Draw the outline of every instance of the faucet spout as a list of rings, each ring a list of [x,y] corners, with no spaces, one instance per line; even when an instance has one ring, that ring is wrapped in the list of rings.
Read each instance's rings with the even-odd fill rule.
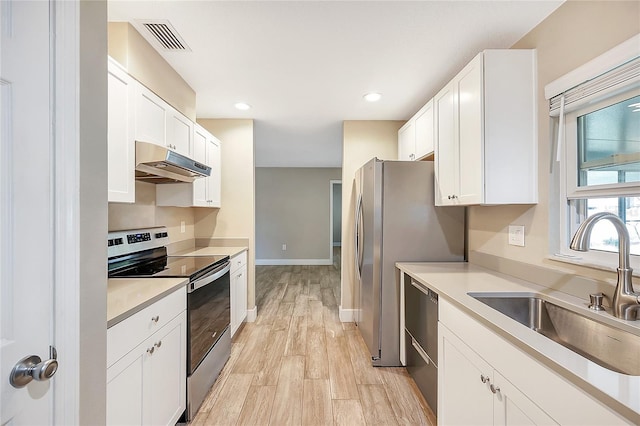
[[[603,219],[610,221],[614,226],[618,234],[619,248],[619,256],[618,277],[617,283],[612,303],[613,312],[616,317],[628,320],[636,320],[638,316],[638,312],[640,308],[640,293],[635,292],[632,283],[632,269],[629,265],[630,247],[630,237],[625,224],[619,217],[611,213],[605,212],[601,212],[588,217],[579,227],[572,239],[570,245],[570,249],[578,251],[588,251],[590,238],[593,227],[596,223]]]

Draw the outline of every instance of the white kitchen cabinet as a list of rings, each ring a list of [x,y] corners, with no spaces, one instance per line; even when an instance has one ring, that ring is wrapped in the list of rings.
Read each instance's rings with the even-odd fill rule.
[[[231,287],[230,298],[231,319],[230,323],[231,331],[231,337],[235,334],[241,324],[245,319],[247,315],[247,252],[243,251],[231,258],[230,287]]]
[[[411,119],[398,130],[398,160],[407,161],[413,161],[415,154],[415,120]]]
[[[117,62],[109,57],[108,66],[108,202],[135,203],[135,158],[134,127],[133,123],[134,115],[134,81]]]
[[[436,205],[460,205],[537,204],[537,154],[536,61],[534,50],[485,50],[479,54],[434,97],[434,128]]]
[[[175,425],[186,407],[186,290],[184,286],[177,291],[110,328],[107,332],[107,425],[141,425],[145,424],[162,425]]]
[[[434,119],[433,100],[431,100],[423,107],[402,127],[398,130],[398,159],[408,161],[418,160],[428,156],[434,152]]]
[[[438,424],[495,424],[499,425],[548,424],[571,424],[616,425],[629,424],[627,420],[554,370],[488,328],[480,322],[441,297],[438,304],[439,311],[438,384]],[[493,384],[495,393],[490,389]]]
[[[221,142],[202,127],[196,124],[194,129],[192,158],[211,167],[211,176],[204,178],[199,178],[191,183],[167,184],[156,184],[156,205],[161,206],[198,207],[221,207]]]
[[[151,143],[168,148],[186,156],[191,156],[194,123],[142,84],[135,82],[135,140]]]
[[[443,355],[440,362],[438,375],[439,392],[438,422],[443,425],[458,424],[493,425],[551,425],[557,423],[500,374],[489,364],[445,327],[440,324],[438,333]]]

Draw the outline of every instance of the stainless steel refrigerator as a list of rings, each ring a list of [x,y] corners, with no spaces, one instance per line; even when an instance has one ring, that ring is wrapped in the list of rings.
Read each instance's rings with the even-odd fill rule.
[[[355,320],[361,334],[369,348],[374,366],[399,366],[400,325],[400,294],[398,274],[394,263],[401,261],[463,261],[465,249],[464,240],[464,207],[434,207],[434,174],[432,162],[383,161],[373,158],[356,172],[355,181],[356,205],[355,210],[355,265],[356,285],[354,289]]]

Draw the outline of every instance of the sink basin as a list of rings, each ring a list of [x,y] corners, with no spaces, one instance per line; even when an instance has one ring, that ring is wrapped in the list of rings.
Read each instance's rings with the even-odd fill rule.
[[[605,368],[619,373],[636,376],[640,376],[640,336],[635,335],[589,318],[578,313],[561,307],[541,298],[527,294],[467,293],[472,297],[529,328],[581,355]]]

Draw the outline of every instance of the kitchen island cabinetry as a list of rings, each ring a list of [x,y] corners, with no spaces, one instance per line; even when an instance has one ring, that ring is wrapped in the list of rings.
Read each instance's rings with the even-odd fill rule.
[[[107,330],[107,425],[141,425],[145,424],[162,425],[174,425],[178,420],[186,408],[186,288],[181,286],[178,290],[125,319]]]
[[[247,313],[247,251],[242,251],[231,258],[230,296],[231,316],[230,326],[232,336],[236,333],[242,322],[246,319]]]
[[[479,54],[435,96],[433,106],[435,116],[434,131],[436,190],[436,205],[460,205],[537,204],[536,59],[534,50],[485,50]]]
[[[195,124],[192,158],[211,167],[211,176],[197,179],[191,183],[163,184],[156,184],[156,205],[161,206],[194,207],[221,207],[221,142],[198,124]]]
[[[409,161],[420,160],[434,153],[434,119],[433,100],[430,100],[427,104],[420,109],[398,132],[398,160]]]
[[[117,62],[109,58],[108,65],[108,202],[135,203],[135,177],[134,173],[135,163],[134,127],[133,123],[134,113],[134,86],[135,82]]]
[[[493,424],[497,425],[600,424],[614,425],[627,423],[600,403],[553,371],[520,350],[450,303],[440,298],[438,389],[439,394],[438,417],[439,424]]]

